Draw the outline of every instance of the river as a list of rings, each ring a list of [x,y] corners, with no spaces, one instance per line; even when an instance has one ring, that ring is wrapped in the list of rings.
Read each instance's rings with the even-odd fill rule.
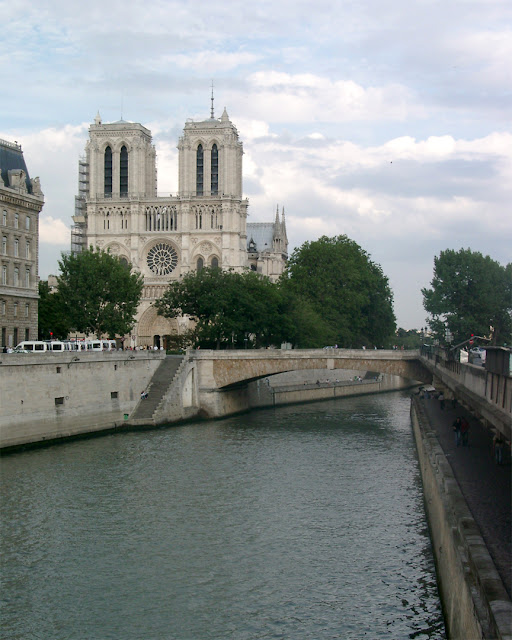
[[[2,604],[1,637],[7,640],[157,640],[370,639],[441,639],[445,634],[426,519],[423,508],[420,476],[409,416],[410,400],[406,393],[400,392],[259,411],[216,421],[194,423],[149,431],[118,434],[8,455],[2,459]]]

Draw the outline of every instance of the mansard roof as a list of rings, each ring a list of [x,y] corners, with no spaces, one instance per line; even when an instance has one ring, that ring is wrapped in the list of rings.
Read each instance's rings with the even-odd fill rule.
[[[22,170],[25,172],[27,189],[28,193],[32,194],[32,186],[24,158],[21,146],[16,143],[11,143],[7,141],[0,139],[0,165],[1,177],[4,186],[9,187],[11,186],[9,182],[9,170]]]
[[[248,249],[252,239],[256,247],[256,252],[261,253],[268,250],[272,250],[273,246],[274,230],[274,223],[247,223],[247,245]]]

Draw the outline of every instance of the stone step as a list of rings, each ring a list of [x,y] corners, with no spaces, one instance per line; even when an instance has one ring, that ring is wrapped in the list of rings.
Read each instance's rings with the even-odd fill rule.
[[[156,409],[160,403],[171,383],[180,365],[183,360],[183,356],[166,356],[154,374],[152,379],[148,387],[148,398],[144,400],[140,400],[138,404],[130,417],[132,419],[151,419]]]

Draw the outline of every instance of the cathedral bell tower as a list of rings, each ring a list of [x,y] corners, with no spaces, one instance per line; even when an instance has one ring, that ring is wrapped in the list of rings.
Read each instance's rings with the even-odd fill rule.
[[[230,197],[241,201],[242,195],[242,166],[243,146],[239,138],[237,129],[230,121],[225,108],[220,119],[211,118],[204,121],[196,122],[189,120],[185,124],[183,136],[179,139],[179,196],[184,197]]]

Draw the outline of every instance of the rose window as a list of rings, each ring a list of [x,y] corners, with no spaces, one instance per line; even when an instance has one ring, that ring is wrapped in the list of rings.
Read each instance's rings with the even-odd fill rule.
[[[167,275],[171,273],[177,265],[178,261],[178,256],[175,250],[171,245],[164,243],[159,243],[152,248],[148,253],[147,260],[147,264],[151,271],[157,275]]]

